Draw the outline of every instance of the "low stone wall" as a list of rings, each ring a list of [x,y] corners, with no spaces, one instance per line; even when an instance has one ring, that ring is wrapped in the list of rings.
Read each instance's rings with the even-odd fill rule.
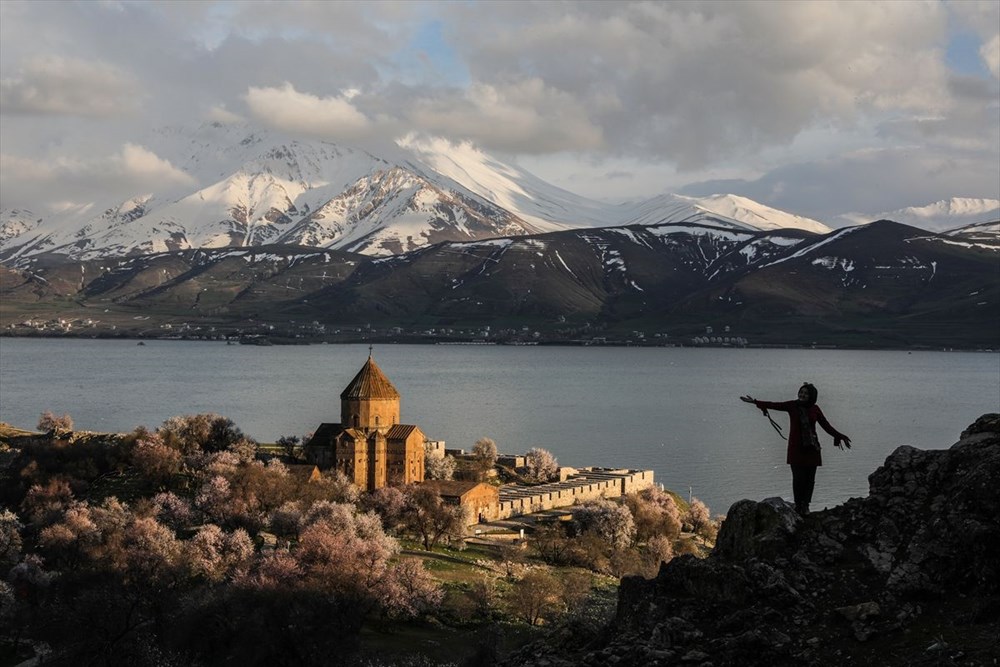
[[[596,499],[618,497],[653,486],[654,474],[652,470],[631,470],[600,468],[584,468],[564,481],[530,487],[506,486],[500,488],[498,518],[502,519],[557,508],[570,506],[574,504]]]

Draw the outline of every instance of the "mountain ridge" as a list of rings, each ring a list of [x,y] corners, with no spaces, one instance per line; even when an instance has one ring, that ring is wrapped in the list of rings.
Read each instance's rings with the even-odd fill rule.
[[[227,126],[215,122],[190,133],[182,128],[167,128],[154,133],[152,145],[195,186],[184,191],[175,183],[159,192],[136,193],[126,199],[72,206],[49,217],[38,216],[29,209],[7,209],[0,213],[0,261],[51,251],[79,259],[159,252],[181,248],[243,246],[287,241],[388,256],[445,240],[471,240],[580,228],[659,222],[699,222],[751,229],[802,228],[817,232],[830,231],[823,223],[785,213],[741,197],[722,195],[699,199],[667,194],[631,204],[611,204],[588,199],[545,182],[517,166],[506,164],[470,145],[406,139],[385,158],[362,150],[319,141],[304,141],[243,125]]]
[[[850,224],[863,224],[873,220],[887,219],[935,232],[946,232],[972,224],[989,223],[1000,219],[1000,200],[983,198],[953,197],[924,205],[912,206],[871,215],[854,213],[841,216]]]
[[[887,221],[819,235],[800,230],[752,231],[690,223],[591,228],[462,242],[444,241],[386,258],[292,244],[174,251],[149,255],[77,261],[49,253],[21,259],[17,267],[0,270],[0,323],[8,333],[59,332],[39,318],[101,320],[98,331],[158,336],[172,334],[176,325],[211,327],[220,332],[254,331],[321,340],[333,329],[366,327],[399,333],[460,328],[466,338],[481,337],[484,326],[495,332],[537,331],[540,340],[587,340],[610,336],[624,340],[636,330],[683,343],[725,335],[759,344],[830,344],[863,347],[1000,347],[1000,287],[994,277],[1000,244],[971,243]]]

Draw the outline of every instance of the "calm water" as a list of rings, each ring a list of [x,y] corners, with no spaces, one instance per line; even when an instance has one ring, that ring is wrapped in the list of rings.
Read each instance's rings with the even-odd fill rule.
[[[658,481],[685,495],[692,492],[720,514],[739,498],[790,497],[790,476],[784,461],[784,444],[756,409],[737,400],[745,392],[766,400],[790,400],[803,380],[819,386],[819,403],[834,426],[853,437],[855,449],[840,453],[822,433],[825,463],[818,476],[815,504],[820,507],[867,494],[867,478],[900,443],[935,449],[955,443],[960,432],[982,413],[1000,411],[1000,354],[858,351],[382,345],[375,349],[376,360],[402,394],[402,422],[418,424],[429,437],[446,440],[449,447],[469,449],[478,436],[494,437],[503,453],[523,452],[536,445],[550,449],[563,464],[652,468]],[[125,431],[141,424],[153,427],[177,413],[216,412],[232,418],[245,432],[261,441],[310,432],[322,421],[339,421],[339,394],[367,358],[368,348],[360,345],[275,347],[231,346],[214,342],[149,341],[45,340],[1,338],[0,343],[0,420],[32,428],[43,410],[70,413],[79,429]]]

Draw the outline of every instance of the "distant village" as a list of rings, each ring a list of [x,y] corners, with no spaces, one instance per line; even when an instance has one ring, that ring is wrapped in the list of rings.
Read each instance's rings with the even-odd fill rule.
[[[563,322],[544,330],[528,327],[493,327],[489,325],[461,327],[344,326],[329,326],[316,321],[304,323],[292,322],[277,324],[250,321],[237,327],[230,325],[211,326],[185,322],[154,323],[149,316],[137,315],[128,320],[114,322],[91,318],[33,318],[8,324],[1,334],[13,336],[59,336],[172,340],[212,340],[254,345],[276,345],[328,343],[419,343],[467,345],[529,345],[552,344],[589,346],[616,345],[659,347],[697,346],[720,347],[755,347],[748,338],[735,334],[727,324],[719,328],[707,324],[696,336],[674,336],[662,331],[609,331],[601,327],[569,326]]]

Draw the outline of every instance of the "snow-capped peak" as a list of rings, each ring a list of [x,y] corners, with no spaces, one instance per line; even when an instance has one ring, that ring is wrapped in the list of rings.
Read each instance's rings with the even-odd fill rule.
[[[417,160],[437,174],[443,176],[516,215],[538,228],[546,231],[570,227],[590,227],[679,222],[704,222],[753,230],[798,229],[818,233],[829,233],[830,228],[818,221],[777,210],[744,197],[728,194],[719,194],[701,198],[667,194],[636,202],[614,204],[588,199],[545,182],[523,169],[500,161],[469,143],[455,144],[443,139],[418,138],[411,134],[398,142],[400,146],[412,152]]]
[[[777,229],[796,229],[823,234],[832,230],[820,222],[774,209],[744,197],[730,194],[719,194],[701,198],[670,194],[664,194],[639,203],[620,205],[620,224],[655,224],[679,222],[691,222],[752,231],[769,231]]]
[[[411,152],[417,164],[429,169],[431,176],[443,177],[500,207],[511,212],[543,232],[583,226],[600,226],[614,224],[614,206],[585,198],[548,183],[519,167],[502,162],[467,142],[455,143],[439,138],[420,138],[410,135],[397,141],[400,147]]]
[[[955,197],[920,206],[913,206],[871,215],[854,213],[842,217],[856,225],[876,220],[885,219],[918,227],[930,231],[946,231],[973,223],[994,221],[1000,218],[1000,200],[995,199]]]
[[[760,230],[789,229],[799,229],[821,234],[830,233],[831,228],[819,221],[778,210],[745,197],[731,194],[717,194],[706,197],[696,198],[677,195],[679,199],[691,201],[692,205],[710,213],[748,224]]]
[[[795,229],[824,234],[830,229],[818,221],[786,213],[742,197],[724,194],[701,198],[665,194],[642,201],[617,204],[590,199],[551,185],[516,165],[503,162],[468,143],[455,144],[442,139],[408,137],[378,154],[319,140],[304,140],[241,123],[213,123],[193,128],[163,128],[143,142],[196,184],[128,197],[125,201],[95,192],[90,204],[68,208],[43,219],[11,212],[0,218],[0,258],[25,257],[47,251],[89,258],[189,248],[234,247],[272,243],[292,243],[374,254],[392,254],[446,240],[463,241],[530,234],[570,228],[690,223],[750,231]]]

